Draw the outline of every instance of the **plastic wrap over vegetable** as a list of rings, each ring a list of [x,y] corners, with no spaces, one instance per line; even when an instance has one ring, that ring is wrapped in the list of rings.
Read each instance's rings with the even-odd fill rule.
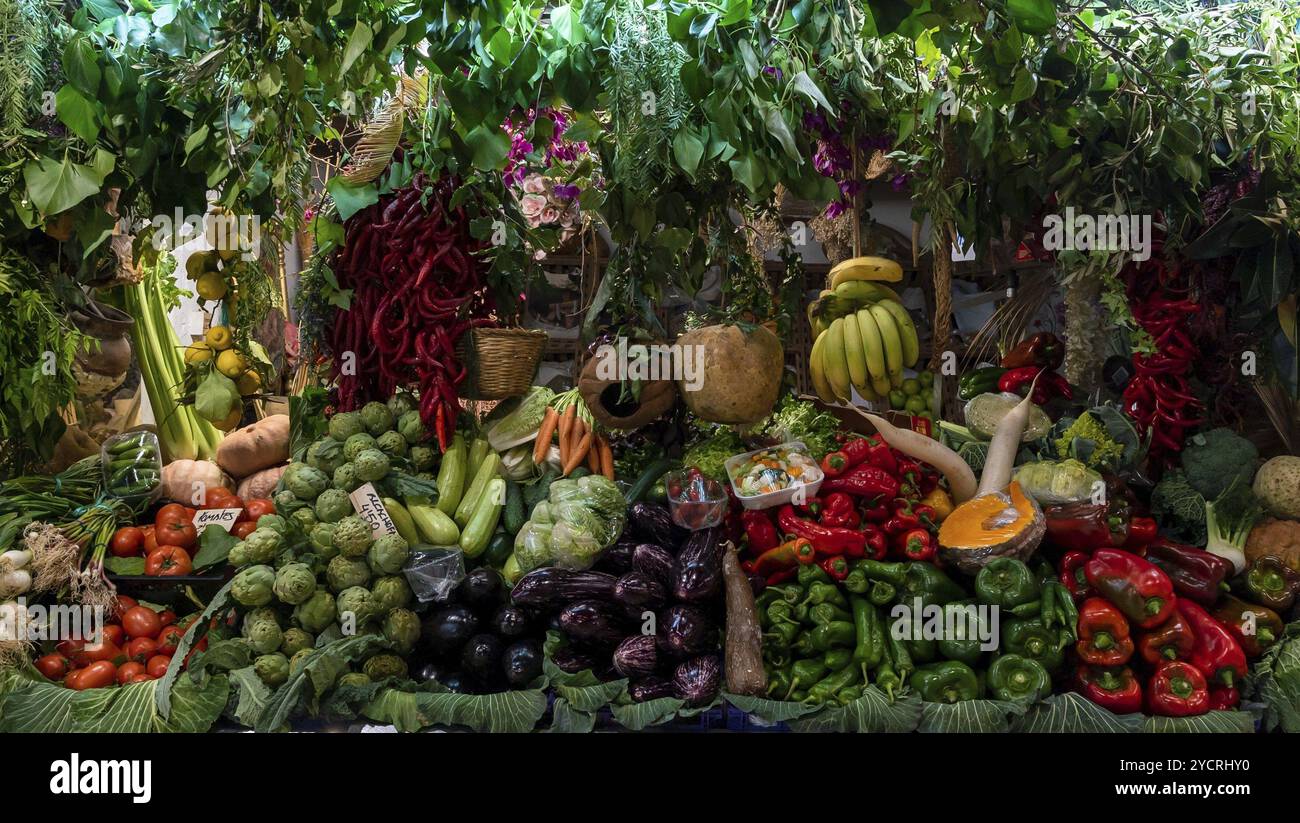
[[[588,570],[595,562],[599,554],[604,547],[601,541],[580,526],[561,521],[552,528],[550,545],[553,563],[558,567],[571,570]]]
[[[530,521],[524,525],[515,537],[514,548],[514,556],[521,571],[526,573],[536,569],[553,563],[553,555],[551,550],[552,524],[548,522],[536,522]]]
[[[1093,495],[1104,488],[1103,479],[1099,473],[1090,469],[1078,460],[1069,459],[1058,462],[1052,461],[1033,462],[1021,465],[1015,472],[1014,478],[1024,492],[1035,499],[1041,505],[1051,505],[1081,502],[1091,499]]]

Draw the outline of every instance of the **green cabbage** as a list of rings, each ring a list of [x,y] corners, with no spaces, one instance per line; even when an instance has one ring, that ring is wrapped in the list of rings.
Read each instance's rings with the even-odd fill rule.
[[[488,441],[494,450],[500,453],[535,438],[540,427],[547,408],[555,397],[554,392],[544,386],[532,386],[513,411],[493,423],[487,434]]]
[[[1015,471],[1014,478],[1024,492],[1032,497],[1041,505],[1051,505],[1082,502],[1091,499],[1095,492],[1104,487],[1101,475],[1077,460],[1068,459],[1059,462],[1043,461],[1024,464]]]
[[[1266,730],[1272,730],[1280,727],[1284,732],[1293,733],[1300,732],[1300,622],[1292,622],[1285,630],[1282,641],[1269,648],[1256,664],[1254,669],[1256,694],[1265,705],[1263,724]]]

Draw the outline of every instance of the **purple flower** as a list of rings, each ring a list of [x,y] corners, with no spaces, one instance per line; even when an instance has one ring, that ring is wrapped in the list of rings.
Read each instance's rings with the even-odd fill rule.
[[[578,186],[570,184],[556,184],[553,188],[553,194],[558,198],[564,200],[574,200],[580,195],[581,191]]]
[[[898,192],[903,190],[908,184],[911,176],[905,173],[900,173],[891,180],[891,187],[893,191]]]
[[[762,69],[762,73],[772,77],[779,82],[783,77],[783,72],[778,67],[772,66],[766,66]]]
[[[829,219],[835,219],[845,212],[846,207],[841,201],[833,201],[828,204],[825,210],[825,216]]]

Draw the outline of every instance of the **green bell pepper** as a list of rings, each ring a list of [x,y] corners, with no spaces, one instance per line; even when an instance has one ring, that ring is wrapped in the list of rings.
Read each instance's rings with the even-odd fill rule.
[[[1036,660],[1051,674],[1059,671],[1063,663],[1061,636],[1058,631],[1047,627],[1040,618],[1009,619],[1002,622],[1002,648],[1005,653],[1018,655]]]
[[[1000,557],[991,561],[978,572],[975,581],[975,590],[978,600],[982,603],[1009,610],[1038,599],[1040,595],[1040,585],[1037,578],[1025,563],[1015,557]]]
[[[949,660],[959,661],[973,667],[979,663],[983,655],[981,635],[984,627],[978,608],[974,604],[968,603],[951,603],[944,606],[944,636],[937,641],[937,649],[940,655]]]
[[[910,606],[915,598],[920,598],[922,605],[942,605],[968,597],[961,586],[949,578],[945,573],[929,562],[911,562],[906,565],[906,573],[901,584],[895,584],[899,591],[897,597],[900,602]]]
[[[1033,659],[1014,654],[1006,654],[998,657],[989,668],[987,674],[988,687],[996,699],[1010,701],[1024,701],[1033,702],[1044,698],[1051,693],[1051,677],[1041,663]]]
[[[975,672],[970,666],[958,661],[945,661],[918,667],[909,680],[910,685],[925,702],[954,703],[966,700],[977,699],[980,692],[979,682]]]

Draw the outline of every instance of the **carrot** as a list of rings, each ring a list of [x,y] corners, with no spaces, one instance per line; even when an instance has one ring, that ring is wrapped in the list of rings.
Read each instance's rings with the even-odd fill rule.
[[[587,431],[578,442],[569,457],[568,461],[563,465],[562,475],[567,477],[576,467],[582,464],[592,446],[593,436],[593,432]]]
[[[533,453],[533,462],[540,466],[544,461],[553,436],[560,420],[560,416],[554,407],[548,406],[539,430]]]
[[[576,403],[570,403],[560,417],[559,426],[559,439],[562,465],[567,463],[571,444],[571,435],[576,418]]]
[[[614,466],[614,461],[612,453],[612,447],[607,439],[602,438],[599,445],[600,449],[600,473],[610,480],[614,480],[615,475]]]
[[[601,473],[600,455],[600,445],[603,441],[603,436],[594,433],[592,445],[589,451],[586,459],[587,467],[593,474],[597,474]]]

